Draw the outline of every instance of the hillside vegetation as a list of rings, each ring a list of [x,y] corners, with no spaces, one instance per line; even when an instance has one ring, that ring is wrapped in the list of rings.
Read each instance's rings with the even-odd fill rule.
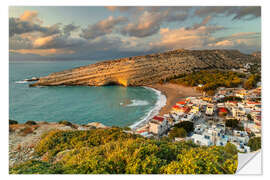
[[[224,174],[230,174],[235,172],[237,167],[237,156],[235,152],[222,147],[199,147],[191,142],[172,142],[168,140],[163,140],[147,139],[137,135],[125,133],[123,129],[117,127],[108,129],[96,129],[85,131],[52,131],[44,135],[35,148],[35,152],[37,156],[36,160],[32,160],[9,168],[11,174],[147,174]]]
[[[245,75],[245,74],[232,71],[208,70],[201,70],[203,71],[193,72],[189,74],[185,74],[169,81],[172,83],[179,84],[186,86],[193,86],[204,85],[201,87],[196,88],[201,91],[205,92],[210,95],[214,94],[216,89],[220,87],[224,87],[229,88],[237,87],[240,85],[247,89],[250,89],[256,87],[257,82],[259,82],[261,78],[259,74],[257,74]]]

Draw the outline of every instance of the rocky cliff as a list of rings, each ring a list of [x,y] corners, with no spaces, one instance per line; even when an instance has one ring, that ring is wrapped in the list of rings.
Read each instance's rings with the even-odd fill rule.
[[[248,62],[258,62],[258,58],[250,55],[243,54],[236,50],[175,50],[162,53],[154,54],[143,56],[138,56],[105,61],[60,72],[56,72],[44,77],[40,77],[38,81],[30,86],[39,86],[73,85],[94,86],[112,85],[114,84],[126,86],[138,86],[156,83],[164,80],[178,76],[182,74],[203,69],[224,69],[239,68]]]

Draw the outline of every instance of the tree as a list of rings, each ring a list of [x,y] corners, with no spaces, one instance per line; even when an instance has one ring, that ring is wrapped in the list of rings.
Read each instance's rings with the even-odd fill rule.
[[[255,151],[261,148],[261,137],[254,137],[250,139],[248,143],[249,148],[250,146],[251,151]]]
[[[249,114],[248,113],[247,117],[249,121],[254,121],[251,115]]]
[[[252,89],[252,88],[256,87],[257,83],[257,82],[261,81],[261,78],[259,74],[254,74],[250,75],[248,79],[244,82],[244,88],[247,89]]]
[[[184,121],[182,122],[181,122],[175,125],[174,127],[178,128],[182,128],[185,129],[186,132],[189,133],[194,131],[194,126],[193,122],[188,121]]]
[[[169,138],[171,139],[175,139],[173,138],[178,137],[183,138],[187,136],[187,133],[185,129],[183,128],[178,128],[176,127],[172,129],[169,133]]]
[[[233,129],[237,129],[240,128],[239,125],[239,121],[236,119],[229,119],[228,121],[227,119],[225,123],[226,127],[229,127]]]
[[[237,147],[233,144],[229,142],[224,146],[226,147],[224,147],[226,152],[232,154],[232,155],[236,155],[238,151],[237,152]]]

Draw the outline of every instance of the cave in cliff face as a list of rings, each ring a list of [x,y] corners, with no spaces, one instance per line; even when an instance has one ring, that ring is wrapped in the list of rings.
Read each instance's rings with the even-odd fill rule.
[[[122,79],[118,79],[116,80],[112,80],[105,82],[103,86],[122,86],[127,87],[128,83],[127,85],[127,80]]]

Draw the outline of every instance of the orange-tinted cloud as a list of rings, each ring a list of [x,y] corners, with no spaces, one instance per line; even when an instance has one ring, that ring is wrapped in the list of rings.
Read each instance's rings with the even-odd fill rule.
[[[20,16],[20,20],[23,21],[29,21],[27,22],[42,24],[42,22],[38,17],[38,12],[36,11],[24,11],[24,13]]]
[[[225,29],[223,27],[219,26],[201,26],[199,27],[194,29],[194,28],[189,29],[185,28],[173,29],[164,28],[160,29],[161,41],[156,43],[149,44],[152,46],[163,47],[167,49],[177,49],[181,48],[190,49],[203,48],[207,42],[213,41],[215,39],[210,34],[223,29]]]
[[[34,54],[42,56],[54,55],[61,54],[71,54],[76,53],[72,50],[61,49],[57,49],[51,48],[53,49],[21,49],[15,50],[11,49],[10,52],[20,53],[21,54]]]
[[[37,48],[45,45],[53,40],[55,36],[46,36],[48,37],[44,37],[36,38],[38,39],[34,40],[33,45],[36,49]]]
[[[213,44],[209,44],[210,47],[229,47],[234,45],[234,42],[229,40],[221,40],[223,41],[219,41]]]
[[[226,37],[221,38],[220,40],[217,40],[213,43],[211,43],[207,46],[217,48],[228,48],[232,47],[234,48],[240,45],[245,46],[254,47],[258,47],[260,46],[261,36],[260,38],[260,33],[252,32],[239,32],[241,33],[236,33]]]

